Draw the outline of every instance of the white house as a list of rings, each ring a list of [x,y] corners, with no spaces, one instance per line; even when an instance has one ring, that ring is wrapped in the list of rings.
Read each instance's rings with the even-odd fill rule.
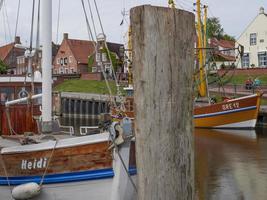
[[[254,19],[248,26],[236,41],[236,45],[237,47],[239,43],[240,44],[244,46],[244,55],[242,59],[238,64],[238,68],[259,67],[267,67],[267,15],[264,11],[264,7],[260,7],[259,13]]]

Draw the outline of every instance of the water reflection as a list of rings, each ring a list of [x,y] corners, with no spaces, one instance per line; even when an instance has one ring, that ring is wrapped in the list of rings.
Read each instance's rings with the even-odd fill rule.
[[[196,129],[195,132],[195,169],[196,199],[203,200],[263,200],[267,199],[267,195],[265,191],[267,187],[267,129],[256,130],[218,130]],[[78,133],[80,126],[94,126],[98,124],[98,119],[82,118],[60,118],[61,124],[74,126],[75,132]]]
[[[195,129],[195,168],[196,172],[195,181],[196,185],[197,199],[203,200],[210,199],[222,200],[251,199],[255,199],[259,200],[263,199],[267,199],[267,195],[265,191],[267,184],[267,138],[262,134],[256,135],[256,131],[236,130],[229,130],[225,131],[200,129]],[[263,132],[266,130],[260,130]]]

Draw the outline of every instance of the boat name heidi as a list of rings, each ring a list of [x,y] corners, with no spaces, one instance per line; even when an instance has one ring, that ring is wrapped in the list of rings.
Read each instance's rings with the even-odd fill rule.
[[[42,158],[38,159],[35,159],[30,161],[28,160],[22,160],[21,163],[21,169],[24,170],[40,169],[45,168],[47,164],[47,158]]]
[[[235,109],[239,108],[239,102],[232,102],[234,103],[223,104],[222,106],[222,110],[228,110]]]

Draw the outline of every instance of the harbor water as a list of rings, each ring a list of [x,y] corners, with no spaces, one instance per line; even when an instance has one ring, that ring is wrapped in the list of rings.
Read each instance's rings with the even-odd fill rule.
[[[200,129],[195,129],[195,181],[196,199],[201,200],[267,200],[267,195],[266,191],[267,185],[267,129],[262,128],[254,130],[222,130]],[[79,131],[79,126],[94,126],[98,124],[98,120],[73,118],[61,118],[62,125],[73,125],[75,132]]]
[[[267,129],[262,128],[258,130],[217,130],[195,129],[195,175],[196,195],[197,199],[202,200],[266,200],[267,196],[266,190],[267,186],[267,136],[263,133],[267,134]]]

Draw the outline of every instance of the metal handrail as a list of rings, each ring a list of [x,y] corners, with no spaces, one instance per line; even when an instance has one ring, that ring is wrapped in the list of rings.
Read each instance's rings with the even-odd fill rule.
[[[80,133],[81,135],[85,135],[88,134],[88,130],[96,129],[100,128],[97,126],[80,126]]]

